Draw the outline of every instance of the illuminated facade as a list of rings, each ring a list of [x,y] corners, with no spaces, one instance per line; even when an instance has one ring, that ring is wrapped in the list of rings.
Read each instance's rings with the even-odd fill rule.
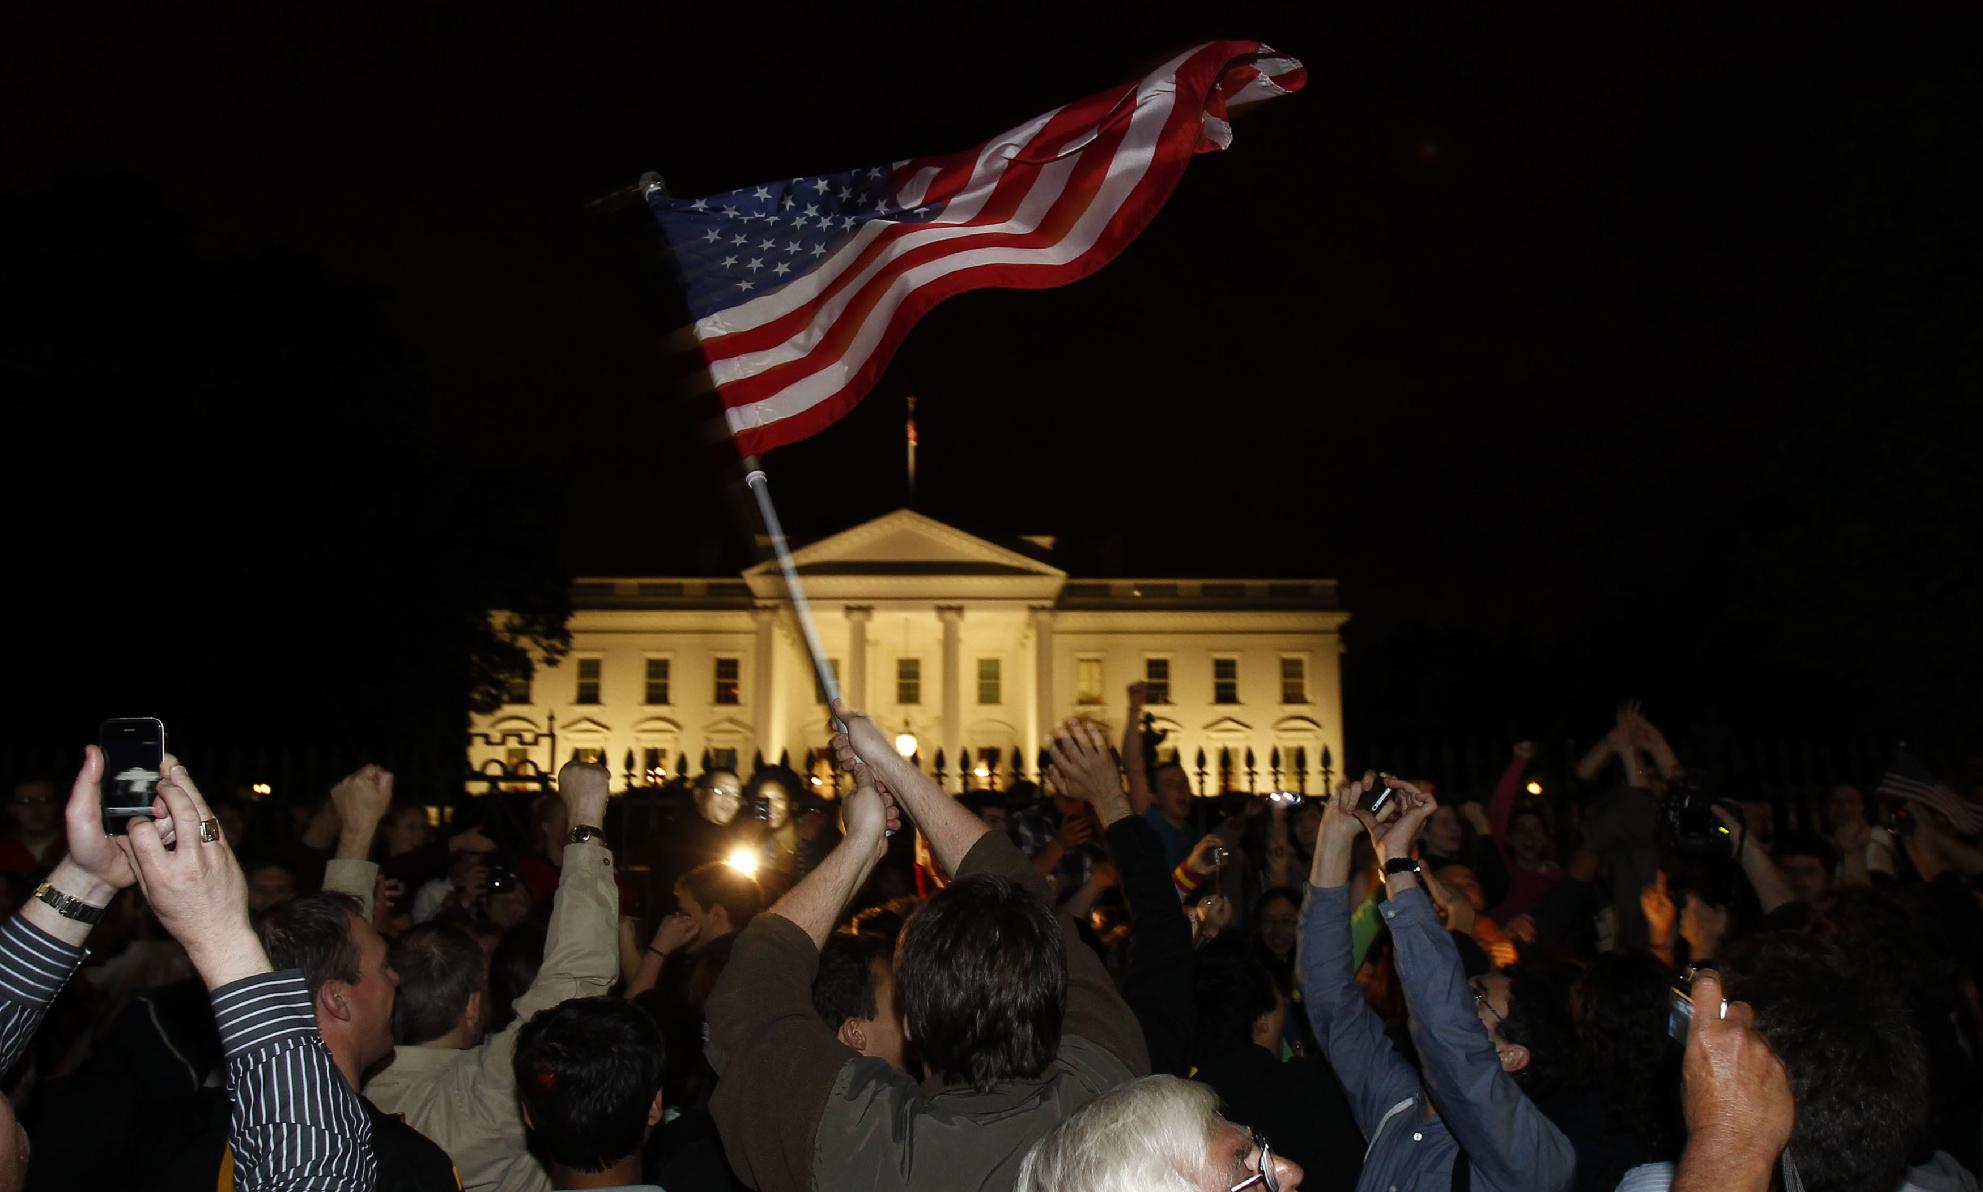
[[[1037,758],[1054,725],[1072,715],[1092,717],[1119,739],[1128,683],[1142,678],[1153,688],[1147,709],[1199,789],[1322,789],[1324,759],[1342,756],[1339,630],[1346,620],[1331,580],[1079,579],[1049,565],[1050,539],[1003,547],[904,509],[799,549],[794,555],[828,656],[850,705],[871,715],[892,736],[912,737],[921,766],[957,790],[1037,775]],[[748,775],[756,758],[803,767],[809,754],[827,748],[827,714],[775,562],[765,562],[733,578],[587,578],[575,582],[571,653],[557,666],[543,668],[497,713],[471,718],[469,762],[482,773],[526,764],[540,770],[579,754],[600,759],[616,773],[616,787],[701,770],[705,758]]]

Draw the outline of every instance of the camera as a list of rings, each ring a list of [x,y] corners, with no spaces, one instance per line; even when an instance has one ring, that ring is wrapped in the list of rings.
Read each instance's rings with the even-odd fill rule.
[[[490,893],[500,893],[513,889],[517,884],[517,879],[513,871],[503,865],[491,864],[486,871],[485,888]]]
[[[1676,978],[1669,991],[1669,1019],[1667,1031],[1668,1036],[1684,1047],[1695,1011],[1691,990],[1691,976]],[[1719,1003],[1717,1017],[1727,1018],[1728,1001],[1724,998]]]
[[[1291,805],[1301,803],[1304,797],[1296,792],[1281,790],[1268,792],[1265,797],[1270,804],[1284,804]]]
[[[1906,808],[1895,808],[1892,812],[1883,818],[1883,825],[1897,837],[1903,839],[1908,839],[1914,837],[1917,827],[1916,817]]]
[[[1231,850],[1222,846],[1213,848],[1211,855],[1211,861],[1214,868],[1222,868],[1228,864],[1233,856]]]
[[[1380,816],[1396,797],[1396,791],[1388,785],[1379,785],[1366,792],[1359,801],[1357,809],[1374,817]]]
[[[1716,798],[1708,789],[1702,772],[1690,769],[1670,782],[1662,810],[1677,850],[1693,854],[1727,854],[1734,845],[1729,829],[1714,811],[1718,807],[1728,810],[1739,823],[1745,822],[1740,807],[1731,801]]]

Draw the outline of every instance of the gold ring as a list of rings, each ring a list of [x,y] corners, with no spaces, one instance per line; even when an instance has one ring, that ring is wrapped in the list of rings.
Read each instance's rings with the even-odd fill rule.
[[[202,843],[209,843],[217,841],[220,837],[219,822],[216,818],[206,818],[198,822],[199,838]]]

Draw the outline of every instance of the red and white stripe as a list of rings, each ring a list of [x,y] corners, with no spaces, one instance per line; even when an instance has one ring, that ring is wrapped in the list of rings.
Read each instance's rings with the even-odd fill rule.
[[[1973,834],[1983,829],[1983,809],[1965,800],[1940,781],[1928,782],[1901,773],[1890,771],[1882,779],[1876,790],[1877,794],[1923,803],[1939,812],[1961,835]]]
[[[1301,64],[1256,42],[1217,42],[1182,53],[1139,82],[1056,109],[967,153],[895,163],[893,211],[942,201],[941,217],[922,223],[873,218],[813,271],[769,293],[698,320],[693,327],[740,454],[756,454],[816,433],[851,409],[876,381],[910,329],[936,302],[979,287],[1046,288],[1080,280],[1112,260],[1145,227],[1174,189],[1192,155],[1229,146],[1231,109],[1300,89],[1307,76]]]

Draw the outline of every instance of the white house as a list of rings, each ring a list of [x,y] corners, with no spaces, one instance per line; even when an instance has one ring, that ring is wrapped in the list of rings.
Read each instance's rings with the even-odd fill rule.
[[[1050,565],[1051,539],[997,545],[909,510],[899,510],[799,549],[794,556],[828,656],[849,701],[895,735],[952,790],[1010,782],[1015,762],[1027,778],[1055,724],[1074,714],[1094,718],[1119,735],[1129,681],[1149,683],[1148,709],[1200,789],[1322,788],[1323,747],[1342,757],[1339,630],[1347,620],[1332,580],[1078,579]],[[802,768],[809,751],[824,752],[829,736],[827,713],[777,565],[766,561],[733,578],[586,578],[573,584],[572,652],[557,666],[543,668],[497,713],[471,718],[469,762],[477,770],[550,769],[575,755],[593,757],[635,784],[701,768],[702,757],[748,774],[756,756]]]

